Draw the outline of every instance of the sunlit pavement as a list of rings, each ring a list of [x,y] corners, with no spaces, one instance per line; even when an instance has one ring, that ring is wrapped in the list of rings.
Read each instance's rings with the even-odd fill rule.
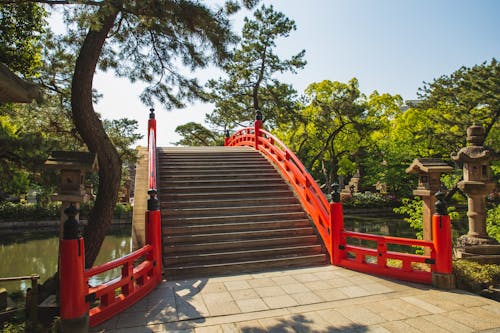
[[[254,274],[164,282],[147,297],[123,313],[95,328],[90,332],[193,332],[197,333],[260,332],[421,332],[500,332],[500,303],[458,290],[446,291],[423,285],[395,281],[372,276],[333,266],[324,266],[311,268],[285,270]]]

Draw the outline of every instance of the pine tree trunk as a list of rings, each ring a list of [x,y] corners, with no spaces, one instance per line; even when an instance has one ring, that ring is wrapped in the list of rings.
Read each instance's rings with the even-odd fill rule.
[[[90,151],[97,154],[99,166],[99,185],[94,207],[89,215],[89,221],[84,233],[85,242],[86,268],[92,267],[112,220],[114,208],[117,201],[121,175],[121,162],[115,147],[105,132],[101,121],[94,110],[92,96],[92,82],[97,63],[108,34],[114,24],[118,11],[107,7],[105,13],[96,13],[102,15],[102,24],[98,31],[91,27],[84,41],[77,59],[72,84],[72,95],[71,100],[73,120],[77,129]]]

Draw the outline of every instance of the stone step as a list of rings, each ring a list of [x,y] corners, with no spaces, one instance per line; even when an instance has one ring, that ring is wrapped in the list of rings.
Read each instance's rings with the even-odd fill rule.
[[[481,255],[469,254],[465,253],[462,255],[462,259],[475,262],[482,264],[493,264],[500,265],[500,255],[496,254],[497,255]]]

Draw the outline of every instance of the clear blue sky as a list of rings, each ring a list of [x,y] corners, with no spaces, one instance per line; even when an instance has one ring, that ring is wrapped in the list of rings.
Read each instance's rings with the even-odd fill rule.
[[[275,8],[296,21],[297,29],[288,39],[277,40],[277,53],[285,57],[305,49],[308,65],[296,75],[284,75],[281,80],[292,83],[300,94],[310,83],[325,80],[345,82],[354,77],[358,79],[362,92],[368,94],[375,90],[383,93],[400,94],[405,100],[416,98],[417,89],[422,86],[423,81],[429,82],[442,75],[448,75],[462,66],[472,66],[495,58],[500,59],[500,0],[351,0],[272,0],[265,0],[266,5],[273,4]],[[111,74],[97,74],[94,87],[105,96],[95,107],[107,119],[126,117],[139,120],[141,134],[146,132],[148,106],[141,105],[138,96],[141,90],[140,84],[132,85],[125,79],[114,79]],[[158,138],[159,145],[166,146],[180,138],[174,132],[175,127],[190,121],[204,122],[204,114],[211,111],[211,105],[196,104],[182,110],[165,111],[160,105],[155,105],[159,129]],[[210,69],[195,73],[202,81],[220,75],[219,71]],[[235,30],[240,32],[244,13],[234,19]],[[146,145],[145,139],[138,144]]]

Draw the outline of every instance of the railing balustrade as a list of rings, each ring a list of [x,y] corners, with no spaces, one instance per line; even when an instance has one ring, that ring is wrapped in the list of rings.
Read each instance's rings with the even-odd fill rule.
[[[288,149],[283,142],[262,128],[262,120],[257,117],[254,127],[242,128],[232,135],[226,134],[225,146],[250,146],[263,153],[281,172],[294,189],[303,207],[311,218],[330,256],[332,264],[363,272],[381,275],[414,282],[432,284],[436,273],[450,277],[452,272],[451,259],[451,229],[449,217],[444,213],[434,216],[434,238],[433,242],[414,239],[375,235],[349,231],[344,230],[342,204],[338,202],[328,203],[326,197],[312,177],[294,153]],[[423,247],[429,249],[430,256],[388,250],[388,246],[399,245],[411,247]],[[360,244],[364,241],[373,243],[373,248]]]
[[[64,225],[64,237],[61,241],[60,248],[59,281],[61,323],[63,332],[88,332],[88,326],[94,327],[123,311],[144,297],[162,281],[162,265],[161,220],[156,185],[157,173],[156,162],[156,122],[152,108],[148,125],[148,178],[149,192],[148,209],[145,216],[146,228],[146,245],[139,249],[125,256],[92,268],[85,270],[85,254],[84,239],[80,236],[78,222],[75,218],[77,211],[73,205],[64,212],[69,216]],[[95,276],[117,268],[121,269],[121,276],[93,287],[88,282]]]

